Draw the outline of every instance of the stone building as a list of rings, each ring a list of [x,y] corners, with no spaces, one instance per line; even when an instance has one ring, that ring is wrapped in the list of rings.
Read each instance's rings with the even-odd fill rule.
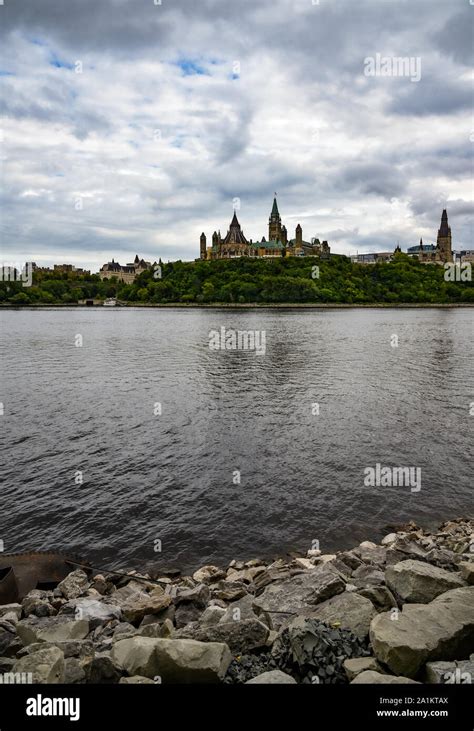
[[[143,259],[139,259],[137,254],[133,262],[123,266],[113,260],[103,265],[99,271],[99,275],[102,280],[109,279],[116,277],[118,280],[128,284],[133,282],[138,275],[147,269],[151,268],[152,264]]]
[[[268,226],[268,240],[264,237],[259,241],[247,240],[242,230],[235,211],[226,236],[222,238],[220,232],[213,231],[212,240],[212,245],[208,248],[206,236],[203,232],[200,238],[200,259],[214,259],[237,258],[242,256],[257,257],[306,256],[316,256],[330,258],[330,248],[327,241],[320,242],[320,240],[315,238],[310,242],[303,240],[301,224],[296,225],[295,237],[289,240],[286,227],[282,223],[278,208],[277,201],[275,196],[269,219]]]
[[[435,263],[442,264],[453,261],[451,229],[448,224],[448,218],[446,209],[443,209],[440,227],[438,231],[436,247],[424,247],[421,238],[419,247],[417,252],[409,252],[416,254],[422,263]]]

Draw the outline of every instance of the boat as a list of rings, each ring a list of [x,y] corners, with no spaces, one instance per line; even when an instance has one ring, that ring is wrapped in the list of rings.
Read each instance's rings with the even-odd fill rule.
[[[23,553],[0,554],[0,605],[20,602],[33,589],[52,589],[72,571],[79,567],[89,574],[91,570],[88,563],[77,557],[53,552],[32,551]]]
[[[117,306],[117,300],[114,298],[107,298],[104,302],[104,306],[108,307],[112,307]]]

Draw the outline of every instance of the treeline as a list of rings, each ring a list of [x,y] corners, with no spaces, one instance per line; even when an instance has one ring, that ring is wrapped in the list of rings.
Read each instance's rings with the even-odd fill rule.
[[[338,303],[358,304],[375,303],[474,303],[474,289],[472,281],[445,281],[445,269],[438,265],[424,265],[404,254],[398,254],[392,262],[370,265],[354,264],[345,256],[335,256],[328,260],[307,257],[297,257],[277,259],[251,259],[245,258],[215,261],[177,262],[162,264],[160,270],[149,270],[139,275],[133,284],[125,284],[114,279],[101,281],[98,275],[79,275],[72,273],[34,272],[33,287],[22,287],[21,283],[0,283],[0,302],[16,304],[66,304],[89,298],[103,299],[111,297],[130,303]]]

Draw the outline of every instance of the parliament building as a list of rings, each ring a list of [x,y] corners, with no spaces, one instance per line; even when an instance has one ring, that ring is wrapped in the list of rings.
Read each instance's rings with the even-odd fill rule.
[[[328,242],[313,238],[310,242],[303,240],[301,224],[296,225],[295,238],[288,239],[287,228],[282,224],[275,196],[268,224],[268,241],[264,237],[259,241],[247,240],[242,230],[235,211],[227,235],[223,239],[219,232],[214,231],[212,238],[212,245],[208,247],[205,232],[200,235],[200,259],[220,259],[235,258],[244,256],[252,257],[316,256],[329,259],[330,249]]]

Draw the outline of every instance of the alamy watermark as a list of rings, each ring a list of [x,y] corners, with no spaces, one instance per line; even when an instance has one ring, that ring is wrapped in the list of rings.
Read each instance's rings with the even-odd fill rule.
[[[266,332],[262,330],[239,330],[227,329],[223,326],[218,330],[211,330],[209,333],[209,348],[212,350],[232,350],[255,351],[256,355],[264,355],[266,351]]]
[[[0,264],[0,281],[5,282],[21,282],[24,287],[31,287],[33,282],[33,266],[32,262],[26,262],[25,264],[8,262],[6,263]]]
[[[364,470],[364,486],[371,487],[377,486],[378,487],[410,487],[412,493],[421,491],[421,467],[393,467],[383,466],[379,463],[376,463],[375,467],[366,467]]]
[[[383,56],[378,52],[373,56],[364,58],[364,75],[367,77],[381,76],[382,77],[408,77],[413,82],[419,82],[421,78],[421,57],[405,57]]]

